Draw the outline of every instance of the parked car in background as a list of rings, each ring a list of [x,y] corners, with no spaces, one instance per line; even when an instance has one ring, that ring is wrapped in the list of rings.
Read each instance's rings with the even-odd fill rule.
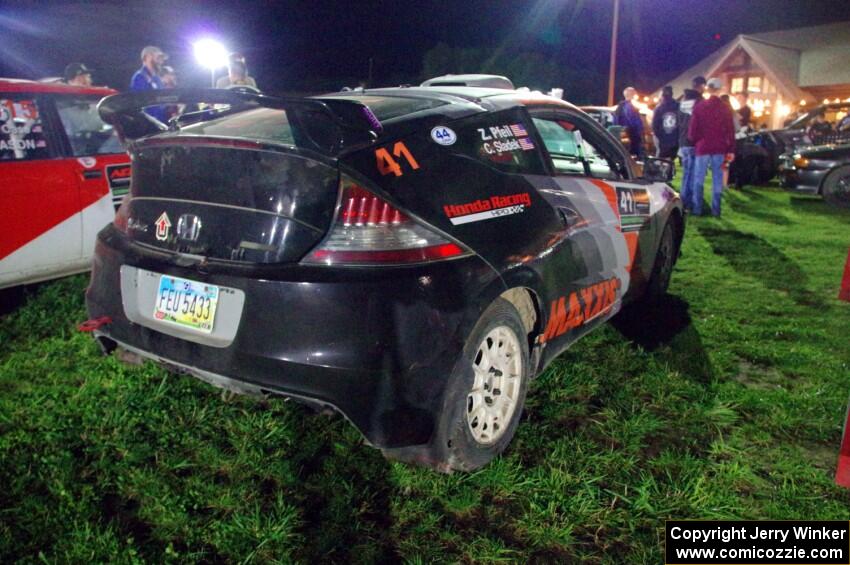
[[[780,158],[783,154],[793,155],[799,150],[815,145],[838,144],[850,142],[850,102],[840,102],[825,104],[815,107],[799,116],[782,129],[761,131],[751,134],[748,138],[754,143],[765,149],[767,156],[762,166],[764,171],[763,175],[769,179],[779,174]],[[829,132],[810,135],[810,131],[818,116],[823,116],[829,127]]]
[[[780,161],[779,172],[782,186],[794,190],[820,195],[827,201],[833,204],[846,207],[850,206],[850,142],[840,145],[816,146],[806,149],[801,149],[794,153],[783,154]]]
[[[101,98],[116,92],[106,88],[89,88],[12,79],[0,79],[0,207],[3,217],[0,227],[0,288],[30,283],[87,270],[90,266],[97,232],[112,220],[117,204],[129,188],[130,176],[129,160],[111,126],[100,120],[96,107]]]
[[[681,201],[667,183],[672,173],[669,161],[646,160],[657,176],[643,179],[621,144],[583,112],[559,99],[517,91],[464,87],[385,88],[291,99],[216,90],[131,93],[105,99],[100,114],[122,134],[132,138],[133,182],[112,224],[100,232],[86,301],[90,327],[107,353],[118,348],[124,358],[148,359],[240,393],[283,395],[341,412],[385,455],[450,471],[480,468],[507,447],[519,422],[529,381],[575,341],[616,314],[626,302],[656,299],[665,294],[685,229]],[[165,103],[212,103],[217,109],[157,130],[141,115],[143,107]]]
[[[469,86],[472,87],[495,88],[514,90],[515,86],[510,79],[504,76],[485,74],[448,74],[441,76],[432,78],[423,82],[420,86],[425,87]]]

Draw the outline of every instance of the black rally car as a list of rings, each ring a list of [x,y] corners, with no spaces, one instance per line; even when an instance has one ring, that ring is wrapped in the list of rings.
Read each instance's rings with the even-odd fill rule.
[[[481,467],[507,447],[519,420],[528,383],[570,344],[614,315],[628,301],[665,293],[684,230],[681,202],[667,183],[641,179],[621,144],[587,115],[561,100],[501,89],[439,87],[382,89],[297,100],[221,91],[173,91],[119,95],[103,100],[100,114],[124,136],[133,159],[131,191],[112,224],[99,234],[87,305],[96,337],[107,351],[148,358],[226,388],[247,393],[280,394],[338,410],[386,455],[447,470]],[[202,99],[213,105],[162,126],[141,112],[142,107],[159,104],[194,104]],[[657,176],[667,175],[665,163],[648,161]]]

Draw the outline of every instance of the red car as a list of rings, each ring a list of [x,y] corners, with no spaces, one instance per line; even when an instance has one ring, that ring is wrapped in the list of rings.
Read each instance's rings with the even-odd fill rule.
[[[0,210],[4,211],[0,230],[0,288],[35,282],[89,270],[97,232],[112,220],[116,206],[130,187],[130,162],[112,128],[100,119],[96,107],[101,98],[116,92],[108,88],[84,87],[0,78]]]

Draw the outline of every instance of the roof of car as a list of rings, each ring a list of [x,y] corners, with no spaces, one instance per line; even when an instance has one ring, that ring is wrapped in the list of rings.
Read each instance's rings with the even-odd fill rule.
[[[606,111],[613,112],[616,110],[616,106],[580,106],[580,110],[581,109],[587,112],[588,111]]]
[[[467,86],[429,86],[427,87],[398,87],[371,89],[360,91],[353,91],[328,94],[321,97],[331,97],[338,96],[348,98],[360,95],[397,96],[406,96],[439,99],[449,103],[465,101],[474,103],[491,100],[501,102],[503,107],[505,102],[511,102],[515,105],[558,105],[570,108],[577,108],[568,102],[535,91],[521,90],[509,90],[498,88],[475,87]]]
[[[88,94],[104,96],[116,93],[116,90],[106,87],[85,87],[70,85],[63,83],[46,83],[22,79],[4,78],[0,77],[0,91],[7,92],[55,93],[78,94]]]

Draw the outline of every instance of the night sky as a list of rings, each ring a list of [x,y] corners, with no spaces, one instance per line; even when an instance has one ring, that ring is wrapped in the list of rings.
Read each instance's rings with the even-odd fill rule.
[[[198,37],[211,36],[246,55],[250,71],[262,89],[271,92],[316,92],[354,85],[368,77],[370,57],[373,61],[373,86],[420,82],[424,53],[440,42],[456,48],[480,47],[507,53],[536,52],[559,64],[600,78],[571,90],[568,85],[528,85],[538,87],[566,86],[569,97],[578,103],[602,103],[605,97],[613,0],[542,0],[426,2],[372,2],[364,0],[344,2],[182,2],[178,0],[127,2],[0,2],[0,76],[26,78],[58,76],[69,61],[82,61],[95,69],[94,82],[124,89],[138,64],[141,47],[154,43],[172,55],[170,62],[180,73],[183,85],[205,85],[210,76],[195,64],[190,46]],[[850,20],[850,2],[839,0],[621,0],[617,91],[629,82],[643,91],[654,90],[738,34]]]

